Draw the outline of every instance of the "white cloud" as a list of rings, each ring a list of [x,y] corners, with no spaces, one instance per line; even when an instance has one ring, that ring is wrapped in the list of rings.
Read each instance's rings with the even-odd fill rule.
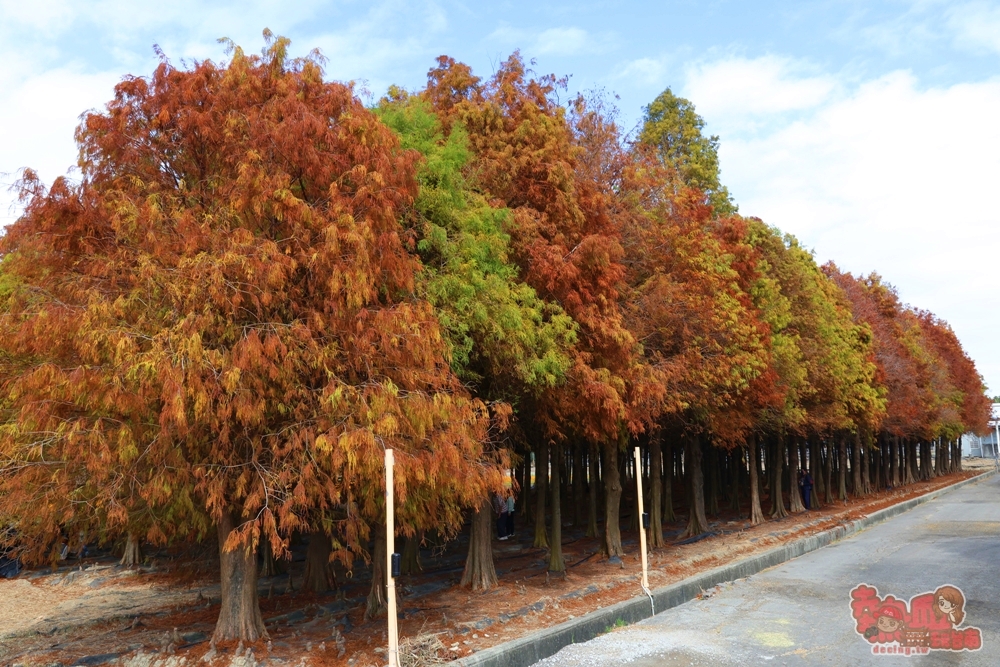
[[[71,23],[75,14],[72,4],[66,0],[34,0],[30,3],[17,0],[0,0],[0,15],[8,26],[18,25],[31,28],[36,31],[42,31],[50,34],[62,30]]]
[[[827,100],[836,87],[836,80],[829,75],[801,76],[807,67],[790,59],[773,56],[766,56],[754,59],[736,58],[694,65],[687,72],[685,92],[696,104],[699,111],[712,116],[733,116],[768,115],[813,108]]]
[[[7,190],[20,168],[31,166],[48,183],[75,165],[77,156],[73,136],[81,113],[110,101],[114,84],[126,73],[149,74],[157,63],[151,47],[157,42],[174,64],[195,59],[225,59],[223,48],[215,40],[226,35],[252,52],[262,47],[261,30],[267,25],[277,34],[296,35],[292,50],[299,55],[318,45],[329,59],[328,76],[338,80],[354,79],[372,72],[387,76],[419,59],[429,66],[437,54],[430,41],[448,29],[447,16],[436,2],[410,3],[394,0],[370,3],[326,3],[310,0],[286,6],[264,1],[204,3],[188,0],[159,5],[118,0],[104,0],[89,4],[44,0],[32,4],[0,0],[0,184],[0,225],[9,223],[16,214],[11,212],[13,197]],[[368,81],[374,93],[379,95],[392,80]]]
[[[10,223],[15,215],[10,209],[14,197],[5,190],[17,177],[19,170],[31,166],[47,184],[76,165],[77,153],[72,138],[82,112],[88,109],[101,108],[113,96],[113,88],[120,78],[117,74],[106,73],[86,74],[74,69],[58,69],[27,79],[11,90],[4,92],[7,99],[0,107],[0,145],[3,149],[0,173],[0,224]]]
[[[543,30],[519,28],[503,22],[486,37],[486,41],[501,45],[508,50],[519,49],[526,58],[534,58],[540,56],[569,56],[607,52],[615,46],[615,36],[611,33],[595,34],[581,28],[572,26],[568,27],[564,26],[549,28]]]
[[[833,260],[854,273],[877,271],[898,287],[903,298],[950,321],[995,392],[1000,389],[1000,353],[994,333],[1000,329],[1000,312],[994,294],[1000,259],[1000,213],[992,201],[1000,168],[1000,79],[927,89],[909,72],[898,71],[853,87],[846,81],[833,82],[827,77],[760,76],[768,67],[757,68],[757,78],[743,74],[747,67],[721,63],[692,70],[687,88],[712,133],[721,135],[720,158],[724,179],[745,214],[759,216],[815,248],[819,261]],[[726,85],[720,73],[731,73],[737,91],[747,79],[761,82],[763,95],[776,94],[775,110],[798,109],[794,119],[762,132],[754,123],[762,109],[750,102],[742,110],[735,96],[711,96]],[[697,91],[708,91],[707,102],[696,95]]]
[[[947,25],[954,31],[956,46],[960,48],[991,51],[1000,53],[1000,7],[992,6],[982,2],[958,5],[950,8],[947,13]]]
[[[667,70],[667,60],[663,58],[654,58],[644,57],[629,62],[624,65],[616,78],[620,80],[625,80],[638,83],[643,86],[663,85]]]
[[[585,30],[574,27],[565,28],[560,27],[548,29],[540,33],[536,39],[532,51],[532,55],[557,55],[562,56],[578,54],[593,41]]]

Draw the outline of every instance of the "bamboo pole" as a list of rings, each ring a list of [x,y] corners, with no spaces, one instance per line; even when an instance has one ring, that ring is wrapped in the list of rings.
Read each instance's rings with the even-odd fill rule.
[[[388,667],[398,667],[398,637],[395,584],[392,572],[392,558],[394,551],[394,511],[393,474],[394,458],[392,449],[385,449],[386,486],[385,496],[386,518],[386,570],[388,617]]]
[[[641,553],[642,575],[642,587],[648,593],[649,584],[648,579],[647,550],[646,530],[643,524],[644,504],[643,502],[640,447],[636,446],[634,450],[636,468],[636,476],[639,522],[640,544]]]

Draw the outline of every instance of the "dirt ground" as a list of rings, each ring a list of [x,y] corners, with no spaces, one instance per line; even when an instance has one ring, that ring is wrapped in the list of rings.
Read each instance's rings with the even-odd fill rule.
[[[50,570],[24,572],[15,579],[0,580],[0,665],[96,665],[117,663],[176,666],[198,662],[211,650],[208,642],[218,611],[219,587],[212,577],[212,561],[161,553],[136,571],[119,567],[108,553]],[[458,586],[466,545],[462,540],[421,552],[426,571],[398,579],[401,641],[414,652],[451,660],[641,594],[637,531],[622,533],[626,559],[614,565],[599,555],[599,540],[584,537],[581,529],[565,526],[563,549],[568,568],[565,576],[548,576],[546,550],[531,548],[532,530],[522,527],[514,540],[493,541],[500,586],[485,594],[472,593]],[[291,564],[292,590],[288,590],[289,574],[261,580],[261,605],[271,641],[259,643],[249,660],[242,646],[218,645],[211,662],[233,665],[280,664],[363,667],[385,664],[385,619],[363,620],[364,598],[371,584],[364,573],[338,572],[339,590],[326,595],[305,594],[294,590],[295,578],[301,578],[304,549]],[[751,528],[742,511],[723,511],[709,523],[714,536],[687,544],[670,543],[684,528],[683,520],[663,526],[668,545],[650,553],[650,584],[655,589],[740,557],[745,557],[861,517],[888,506],[962,480],[994,467],[994,461],[965,459],[960,473],[787,517]]]

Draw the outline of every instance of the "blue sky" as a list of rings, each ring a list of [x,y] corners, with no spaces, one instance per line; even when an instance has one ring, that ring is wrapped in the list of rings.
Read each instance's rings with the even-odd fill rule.
[[[33,166],[48,181],[72,168],[76,155],[72,135],[81,112],[106,103],[121,75],[147,75],[157,63],[151,45],[158,44],[172,61],[225,58],[217,38],[226,36],[252,51],[261,47],[264,26],[292,39],[294,54],[318,47],[329,58],[328,77],[357,81],[377,98],[390,83],[419,88],[438,54],[452,55],[485,76],[515,49],[536,60],[536,72],[571,75],[571,91],[601,89],[617,95],[623,127],[633,127],[644,106],[668,85],[692,101],[720,142],[722,176],[743,211],[798,236],[823,261],[831,259],[853,273],[877,271],[898,287],[903,300],[936,313],[953,325],[995,395],[1000,393],[1000,214],[994,202],[1000,169],[1000,2],[752,2],[316,2],[201,2],[139,3],[120,1],[0,0],[0,176],[8,185],[22,166]],[[0,223],[17,216],[10,194],[0,192]]]

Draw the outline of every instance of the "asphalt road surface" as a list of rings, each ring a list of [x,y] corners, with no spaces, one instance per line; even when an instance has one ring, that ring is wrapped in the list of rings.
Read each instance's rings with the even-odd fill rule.
[[[945,494],[895,518],[839,542],[743,580],[721,586],[709,597],[686,603],[632,626],[618,629],[584,644],[572,645],[538,664],[548,666],[596,666],[625,664],[643,667],[754,665],[952,665],[997,667],[1000,663],[1000,475]],[[959,627],[980,628],[983,646],[977,651],[933,650],[922,656],[872,655],[872,645],[856,632],[851,610],[850,591],[863,582],[877,588],[880,597],[890,594],[904,600],[948,584],[961,588],[966,597],[966,617]]]

